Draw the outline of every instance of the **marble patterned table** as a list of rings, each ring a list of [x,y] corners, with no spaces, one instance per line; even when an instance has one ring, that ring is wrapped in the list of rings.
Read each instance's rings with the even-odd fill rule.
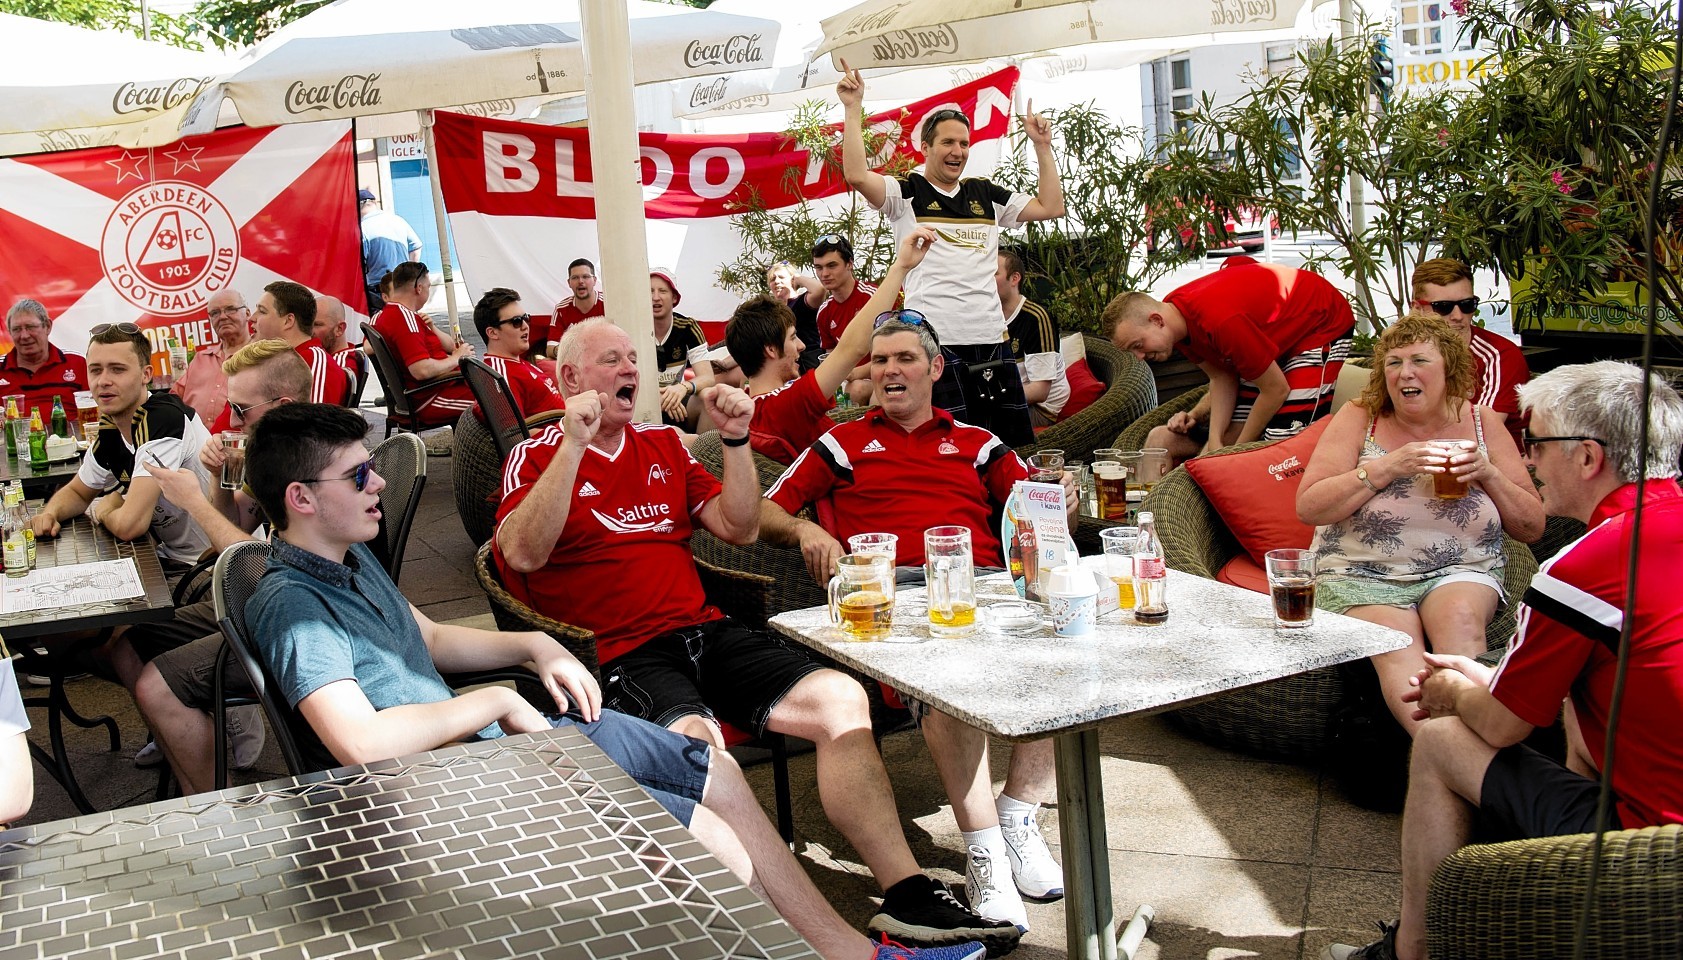
[[[576,729],[567,729],[445,748],[425,754],[0,832],[0,957],[16,960],[72,956],[94,960],[135,958],[295,960],[322,957],[550,957],[589,960],[654,957],[803,960],[817,955],[782,919]]]
[[[981,626],[970,639],[931,639],[922,589],[899,591],[890,639],[867,643],[847,641],[820,607],[780,614],[770,621],[776,630],[992,735],[1018,740],[1055,736],[1069,956],[1110,960],[1116,956],[1116,932],[1109,887],[1109,864],[1096,726],[1110,719],[1184,706],[1199,699],[1314,669],[1402,648],[1410,642],[1406,634],[1363,621],[1317,611],[1313,627],[1289,630],[1275,627],[1268,596],[1173,570],[1169,571],[1170,618],[1154,627],[1132,623],[1131,614],[1107,613],[1087,638],[1059,638],[1043,627],[1030,636],[1005,636]],[[979,605],[1016,597],[1003,574],[978,581]]]

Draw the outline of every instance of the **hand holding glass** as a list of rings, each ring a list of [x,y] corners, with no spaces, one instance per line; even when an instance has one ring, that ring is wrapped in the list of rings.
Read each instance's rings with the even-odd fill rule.
[[[221,490],[240,490],[244,483],[244,455],[245,435],[243,431],[223,431],[219,435],[225,458],[221,469],[219,483]]]

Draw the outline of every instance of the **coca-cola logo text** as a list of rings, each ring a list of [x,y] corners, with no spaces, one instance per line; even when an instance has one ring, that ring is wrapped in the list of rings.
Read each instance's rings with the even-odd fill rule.
[[[115,92],[112,102],[113,112],[119,115],[160,112],[173,109],[197,96],[212,80],[208,77],[182,77],[165,84],[141,85],[132,81],[123,83]]]
[[[684,61],[686,67],[695,68],[708,65],[714,66],[754,64],[762,62],[764,56],[760,34],[748,35],[735,35],[722,42],[691,41],[685,48]]]
[[[1278,18],[1277,0],[1211,0],[1211,26],[1218,27],[1273,22]]]
[[[912,29],[891,31],[871,40],[871,52],[877,62],[917,60],[933,54],[951,54],[957,52],[957,35],[947,23]]]
[[[908,6],[908,3],[899,3],[888,8],[859,16],[849,22],[842,32],[842,36],[853,36],[873,33],[890,29],[901,10]]]
[[[718,111],[736,111],[764,107],[770,105],[771,97],[767,94],[754,94],[737,99],[718,107]]]
[[[295,81],[287,90],[284,106],[287,111],[294,115],[317,111],[344,110],[367,106],[378,106],[381,102],[381,89],[376,84],[382,75],[376,73],[367,75],[349,74],[335,82],[311,86],[302,81]]]
[[[693,108],[722,102],[726,94],[728,82],[728,76],[721,76],[708,84],[699,84],[692,90],[689,100],[689,106]]]
[[[1268,466],[1268,472],[1277,481],[1282,481],[1288,477],[1300,475],[1303,471],[1303,467],[1297,456],[1293,455],[1282,462]]]

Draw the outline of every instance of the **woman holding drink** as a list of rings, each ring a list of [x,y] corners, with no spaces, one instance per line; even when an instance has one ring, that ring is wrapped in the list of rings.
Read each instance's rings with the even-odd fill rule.
[[[1467,401],[1473,385],[1472,358],[1465,343],[1440,318],[1414,313],[1385,329],[1374,345],[1375,367],[1363,395],[1337,412],[1320,440],[1303,475],[1297,499],[1299,520],[1317,527],[1311,547],[1319,568],[1315,606],[1399,629],[1414,638],[1412,646],[1372,658],[1387,705],[1411,737],[1418,725],[1401,697],[1424,664],[1423,651],[1475,657],[1485,652],[1485,629],[1502,601],[1503,532],[1527,543],[1542,536],[1545,518],[1541,500],[1511,437],[1489,410]]]

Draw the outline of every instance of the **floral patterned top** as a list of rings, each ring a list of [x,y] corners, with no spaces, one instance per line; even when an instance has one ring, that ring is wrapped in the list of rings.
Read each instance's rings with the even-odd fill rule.
[[[1484,573],[1498,578],[1505,559],[1503,527],[1498,509],[1483,488],[1471,484],[1465,497],[1453,500],[1436,499],[1430,473],[1395,479],[1343,521],[1317,527],[1311,545],[1321,574],[1336,577],[1378,579],[1410,584],[1462,572]],[[1363,465],[1388,453],[1374,440],[1374,421],[1371,416],[1359,463]],[[1481,419],[1475,408],[1474,417],[1479,450],[1486,451]]]

